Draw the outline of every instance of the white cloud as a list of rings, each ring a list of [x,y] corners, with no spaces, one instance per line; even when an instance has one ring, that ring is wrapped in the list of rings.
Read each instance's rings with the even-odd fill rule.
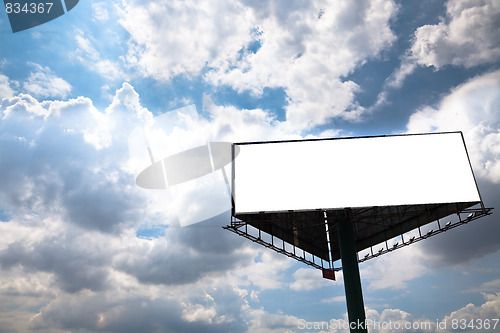
[[[115,286],[102,293],[83,291],[78,294],[62,294],[48,304],[43,306],[37,314],[30,319],[29,323],[31,329],[52,331],[56,329],[71,331],[84,329],[91,332],[103,331],[114,332],[136,332],[140,331],[161,332],[172,330],[179,332],[187,332],[201,330],[208,332],[219,332],[229,329],[234,332],[245,332],[245,327],[242,323],[241,310],[243,302],[239,296],[223,286],[218,284],[217,291],[209,286],[205,286],[213,295],[213,301],[205,298],[203,287],[190,286],[190,289],[178,288],[174,290],[162,287],[152,287],[136,285],[126,285],[117,281],[113,281]]]
[[[132,211],[125,207],[132,202],[126,202],[136,195],[119,189],[116,184],[127,185],[129,176],[120,172],[121,164],[127,160],[127,143],[114,145],[113,150],[95,149],[108,146],[112,136],[116,139],[121,129],[110,129],[105,122],[105,116],[96,110],[90,99],[81,97],[67,101],[49,101],[39,102],[28,94],[19,94],[19,96],[3,100],[0,111],[2,117],[0,128],[2,134],[0,142],[2,158],[0,164],[2,186],[0,193],[5,208],[10,208],[17,213],[36,212],[43,215],[57,212],[60,218],[68,218],[70,222],[85,228],[111,231],[118,224],[124,223],[123,217]],[[112,187],[107,180],[109,175],[118,172]],[[107,205],[99,202],[107,198]],[[88,211],[88,206],[93,206],[92,212]],[[113,213],[116,208],[125,205]],[[129,117],[134,122],[133,114]],[[116,193],[122,193],[117,198]]]
[[[242,5],[234,1],[219,1],[215,3],[210,1],[188,1],[180,2],[162,1],[146,2],[133,0],[123,2],[122,18],[120,22],[131,35],[132,43],[128,56],[129,62],[144,70],[145,75],[167,80],[178,74],[198,75],[205,66],[229,57],[233,57],[250,39],[249,33],[252,28],[248,21],[248,16]]]
[[[220,228],[227,220],[190,228],[177,228],[158,211],[148,197],[138,193],[131,174],[125,171],[128,157],[127,137],[132,127],[152,120],[152,114],[140,104],[138,94],[130,84],[125,83],[116,93],[112,103],[104,112],[98,112],[90,99],[81,97],[67,101],[39,101],[26,93],[4,100],[1,106],[0,141],[0,179],[3,185],[0,189],[1,207],[14,211],[14,216],[9,223],[1,223],[0,260],[2,271],[0,278],[0,309],[8,309],[8,315],[0,316],[1,326],[27,330],[26,325],[43,330],[76,330],[122,332],[145,330],[162,330],[173,325],[181,331],[226,331],[228,326],[235,332],[295,332],[299,318],[289,315],[250,308],[236,286],[252,286],[262,290],[284,288],[283,273],[291,267],[290,259],[267,250],[261,251]],[[296,134],[285,129],[263,109],[239,110],[233,107],[216,105],[207,99],[206,108],[210,119],[204,123],[214,139],[233,140],[246,140],[266,138],[299,138]],[[373,275],[363,273],[372,288],[405,288],[405,282],[423,273],[416,253],[413,267],[388,279],[384,271],[373,270]],[[294,275],[295,281],[289,285],[292,290],[305,290],[307,283],[325,283],[317,270],[299,269]],[[169,225],[163,238],[138,239],[135,234],[139,224],[153,225],[157,222]],[[387,265],[396,272],[402,267],[396,265],[396,251]],[[13,309],[8,307],[15,302],[27,304]],[[258,300],[256,292],[251,290],[250,299]]]
[[[163,202],[155,201],[137,189],[127,168],[128,152],[127,139],[132,127],[152,121],[152,114],[140,104],[138,94],[130,84],[125,83],[116,93],[110,106],[103,113],[97,110],[90,99],[81,97],[64,101],[39,101],[26,93],[4,100],[1,105],[0,138],[0,181],[5,185],[0,188],[1,208],[13,213],[9,222],[1,223],[0,256],[1,273],[0,308],[8,308],[8,314],[0,316],[2,326],[20,330],[37,329],[41,330],[134,331],[145,328],[152,330],[175,326],[182,330],[222,331],[229,326],[233,332],[246,331],[249,324],[255,332],[282,332],[282,327],[291,328],[296,317],[252,310],[236,286],[251,286],[261,290],[282,288],[283,272],[291,267],[291,259],[269,251],[261,251],[221,228],[229,219],[215,220],[200,227],[175,228]],[[222,139],[270,137],[275,135],[292,136],[274,126],[274,119],[262,110],[239,110],[207,103],[210,121],[200,120],[212,137]],[[135,237],[139,224],[148,226],[162,223],[166,229],[164,237],[145,239]],[[258,302],[257,291],[251,290],[249,298]],[[13,301],[27,304],[12,309]]]
[[[214,104],[208,95],[204,97],[204,107],[209,113],[211,118],[209,132],[213,139],[231,142],[239,142],[272,139],[285,139],[300,138],[291,131],[286,130],[276,119],[267,112],[261,109],[244,110],[240,110],[232,106],[223,106]]]
[[[262,254],[262,263],[251,264],[257,252],[234,235],[219,228],[229,220],[218,220],[198,228],[167,228],[165,236],[148,240],[138,238],[135,233],[140,224],[170,224],[166,213],[149,208],[150,202],[135,186],[132,174],[124,171],[128,158],[127,138],[132,128],[153,118],[151,113],[140,105],[138,95],[130,84],[124,84],[117,92],[110,106],[103,113],[97,110],[90,99],[82,97],[65,101],[39,101],[27,94],[3,100],[0,109],[0,208],[11,215],[9,222],[0,223],[1,234],[0,243],[0,309],[8,312],[0,316],[0,325],[17,330],[39,329],[43,331],[70,330],[136,332],[140,330],[162,330],[173,325],[184,331],[222,331],[229,326],[233,332],[245,331],[245,324],[241,312],[245,303],[227,279],[227,272],[242,265],[248,274],[256,273],[254,286],[274,287],[278,273],[289,266],[289,259]],[[268,264],[277,264],[275,272],[269,275]],[[245,272],[241,273],[236,281],[246,280]],[[209,297],[197,297],[209,293]]]
[[[483,293],[483,295],[485,302],[478,306],[473,304],[469,304],[445,317],[444,317],[442,321],[447,323],[447,329],[442,332],[451,332],[456,331],[457,327],[452,326],[454,322],[463,328],[465,332],[474,332],[479,329],[482,328],[486,330],[494,330],[495,325],[497,330],[500,324],[497,320],[500,313],[500,292],[494,293]],[[475,327],[468,326],[471,322]],[[488,322],[489,328],[484,326]],[[484,327],[478,327],[479,324]]]
[[[496,207],[499,203],[500,193],[498,187],[500,180],[500,115],[498,111],[500,104],[500,70],[475,77],[453,89],[448,95],[444,96],[436,107],[426,106],[412,114],[407,125],[408,133],[443,131],[462,131],[474,173],[484,202],[487,207]],[[500,229],[496,219],[493,215],[481,219],[477,224],[471,224],[455,230],[451,233],[439,237],[439,241],[430,240],[423,243],[428,263],[437,267],[463,265],[468,261],[499,250],[498,239],[491,235],[497,235]],[[471,233],[476,241],[470,242]],[[467,241],[468,247],[462,246]]]
[[[207,308],[199,304],[191,305],[186,305],[186,307],[182,313],[182,318],[188,322],[192,322],[199,321],[207,323],[212,323],[216,315],[216,311],[214,307],[209,307]]]
[[[415,31],[411,46],[401,58],[401,63],[386,80],[383,91],[379,95],[376,102],[369,110],[375,109],[387,103],[388,89],[398,89],[402,87],[406,78],[410,75],[420,66],[433,67],[438,70],[447,65],[462,66],[467,68],[487,64],[492,64],[500,59],[500,26],[498,22],[498,16],[500,12],[500,3],[495,0],[449,0],[446,4],[446,17],[441,18],[438,24],[421,26]]]
[[[153,117],[150,111],[140,104],[139,95],[130,84],[125,82],[120,89],[117,90],[110,105],[105,110],[105,115],[109,122],[108,126],[114,135],[114,143],[119,144],[125,144],[130,134],[135,126],[150,123]]]
[[[82,52],[84,54],[88,57],[93,60],[95,60],[99,58],[99,54],[92,44],[91,40],[82,36],[84,35],[83,31],[77,30],[77,34],[75,34],[75,40],[78,46],[78,51]]]
[[[44,67],[34,63],[35,71],[30,74],[28,78],[23,84],[22,86],[25,91],[35,97],[42,98],[66,98],[70,92],[72,88],[70,84],[63,79],[55,75],[48,67]]]
[[[334,297],[323,299],[320,301],[323,303],[333,303],[338,302],[345,303],[346,301],[346,300],[345,296],[334,296]]]
[[[95,2],[97,3],[92,3],[92,10],[94,19],[100,21],[105,21],[109,19],[109,14],[107,8],[107,4],[104,2]]]
[[[0,74],[0,100],[4,98],[10,98],[14,96],[15,91],[11,88],[10,83],[10,81],[8,77],[2,74]]]
[[[112,81],[124,80],[128,80],[128,76],[125,69],[125,65],[122,58],[113,59],[103,57],[99,49],[112,45],[116,48],[121,47],[121,41],[108,30],[101,31],[100,41],[95,39],[89,31],[85,33],[79,29],[75,29],[74,38],[76,45],[76,49],[72,51],[72,55],[91,70],[105,78]],[[93,10],[97,11],[106,10],[98,6]],[[97,17],[100,21],[103,17],[98,15]],[[103,15],[105,13],[99,12]],[[104,46],[101,44],[108,44]]]
[[[251,301],[252,299],[255,302],[259,302],[258,293],[259,292],[257,292],[253,290],[252,290],[250,294]]]
[[[292,264],[291,260],[284,256],[275,253],[270,250],[260,251],[251,248],[247,248],[243,253],[251,253],[254,257],[257,253],[258,256],[254,258],[253,262],[249,263],[245,266],[237,268],[231,272],[231,277],[241,285],[252,285],[259,288],[261,290],[276,289],[284,287],[283,278],[283,271],[289,268]]]
[[[350,120],[357,120],[365,110],[354,102],[354,95],[358,88],[356,83],[342,79],[369,58],[376,57],[396,39],[389,26],[389,21],[396,11],[396,6],[393,1],[377,0],[358,2],[343,1],[333,3],[325,1],[306,2],[282,2],[274,1],[266,3],[222,1],[215,5],[211,2],[191,2],[173,3],[165,1],[146,3],[135,1],[124,2],[121,24],[132,36],[128,62],[137,66],[148,76],[167,81],[177,75],[195,76],[202,74],[207,82],[217,85],[228,85],[239,91],[248,91],[257,95],[262,93],[265,88],[283,88],[287,95],[287,126],[290,130],[299,131],[324,123],[335,116]],[[156,31],[177,31],[158,35]]]
[[[498,111],[500,104],[500,71],[495,71],[474,78],[456,88],[448,95],[443,98],[437,108],[426,107],[412,114],[407,125],[408,132],[455,131],[459,130],[463,132],[475,174],[480,177],[496,183],[500,183],[500,115]]]
[[[299,318],[281,313],[269,313],[262,309],[255,309],[248,312],[251,317],[250,324],[248,331],[250,333],[290,333],[295,332],[298,326],[299,322]]]
[[[411,55],[420,65],[438,68],[448,65],[455,65],[469,67],[487,63],[492,63],[500,59],[500,26],[498,20],[500,13],[500,3],[495,0],[449,0],[446,4],[446,16],[438,24],[422,26],[415,31],[415,39],[411,48]]]
[[[413,73],[417,66],[415,62],[405,57],[402,61],[400,66],[388,77],[385,83],[386,87],[391,88],[400,88],[403,84],[405,78],[409,75]],[[378,98],[385,98],[385,96],[382,96]],[[381,101],[377,103],[383,103]]]
[[[93,69],[101,75],[106,78],[108,78],[112,80],[117,80],[121,78],[126,78],[126,76],[123,71],[120,65],[115,61],[114,61],[107,59],[103,59],[105,60],[100,60],[95,63],[95,67]]]
[[[365,110],[354,102],[354,94],[359,88],[354,82],[341,79],[368,58],[377,56],[379,52],[389,46],[395,38],[388,23],[397,8],[391,1],[353,2],[340,2],[332,3],[317,1],[306,5],[269,3],[267,8],[251,5],[259,31],[255,38],[261,45],[257,52],[245,52],[241,59],[227,61],[205,75],[209,81],[218,84],[227,84],[238,90],[249,90],[258,95],[266,87],[285,89],[287,96],[287,126],[294,130],[300,130],[323,124],[331,118],[338,117],[350,120],[357,120]],[[288,24],[289,20],[294,20],[294,26]]]
[[[386,309],[381,312],[369,308],[365,308],[367,328],[369,332],[383,333],[388,332],[394,333],[413,332],[427,332],[431,333],[438,332],[450,333],[459,330],[466,332],[476,332],[479,330],[478,325],[487,323],[491,326],[483,331],[492,331],[500,312],[500,293],[482,293],[485,301],[482,305],[469,304],[464,307],[452,312],[448,315],[438,319],[432,318],[418,317],[402,310],[398,309]],[[328,321],[328,330],[323,330],[319,333],[350,332],[342,328],[348,327],[347,315],[346,313],[342,319],[332,319]],[[470,324],[472,319],[475,328],[467,327],[460,329],[457,325]],[[312,327],[313,322],[309,323]],[[498,329],[499,322],[496,326]]]
[[[480,288],[483,291],[495,291],[500,290],[500,279],[496,279],[496,280],[489,281],[482,284]]]
[[[389,332],[393,333],[414,332],[435,332],[435,321],[423,318],[419,318],[399,309],[385,309],[380,313],[373,309],[365,308],[366,320],[365,327],[369,332],[384,333]],[[308,324],[312,329],[315,323],[318,323],[318,328],[322,330],[318,333],[328,333],[349,332],[349,323],[346,312],[343,318],[335,319],[330,319],[329,321],[315,322],[311,322]],[[303,322],[302,326],[306,326],[307,324]]]
[[[311,268],[301,268],[297,270],[293,274],[295,281],[290,284],[290,289],[297,291],[306,291],[328,286],[332,286],[332,281],[327,279],[323,278],[320,270]],[[337,272],[336,274],[336,278],[339,279]]]
[[[425,264],[425,256],[421,249],[416,244],[409,247],[405,247],[376,259],[376,261],[368,261],[360,266],[360,274],[363,280],[369,289],[376,290],[389,288],[390,289],[406,289],[408,282],[416,278],[425,274],[429,269]]]

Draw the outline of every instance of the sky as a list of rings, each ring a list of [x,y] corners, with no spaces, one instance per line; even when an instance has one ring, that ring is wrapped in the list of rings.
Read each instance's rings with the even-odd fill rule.
[[[438,0],[306,1],[290,0],[81,1],[70,12],[48,23],[13,34],[5,10],[0,13],[0,332],[345,332],[332,325],[313,327],[315,322],[342,323],[347,319],[341,272],[335,282],[321,278],[321,272],[221,229],[231,221],[229,211],[215,213],[202,222],[182,227],[183,203],[200,204],[204,200],[181,193],[139,188],[134,182],[140,167],[130,136],[136,128],[149,127],[158,118],[187,123],[176,139],[166,140],[166,148],[179,151],[199,140],[235,142],[455,131],[462,131],[483,201],[487,207],[500,207],[500,2],[496,0]],[[452,320],[482,323],[500,318],[500,225],[496,209],[492,215],[359,265],[367,317],[380,323],[433,323],[427,332],[452,332]],[[189,106],[197,115],[183,118],[175,110]],[[163,140],[152,140],[161,152]],[[446,321],[449,325],[443,330],[437,324]],[[374,329],[370,332],[399,331]]]

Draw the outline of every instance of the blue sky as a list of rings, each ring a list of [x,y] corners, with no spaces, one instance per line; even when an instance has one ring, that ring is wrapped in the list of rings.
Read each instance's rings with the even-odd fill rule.
[[[180,228],[175,211],[191,198],[143,190],[135,186],[136,165],[130,159],[128,139],[134,128],[180,107],[194,104],[199,114],[188,134],[204,133],[210,139],[232,142],[462,130],[483,200],[490,207],[500,207],[500,4],[497,0],[403,1],[380,0],[366,1],[121,1],[82,1],[68,13],[46,24],[15,34],[11,32],[6,12],[0,11],[0,331],[11,332],[284,332],[320,332],[299,328],[299,322],[345,320],[346,310],[341,273],[337,282],[322,279],[320,272],[245,240],[219,228],[230,221],[227,212],[197,224]],[[367,316],[378,321],[438,321],[467,318],[487,319],[500,318],[500,226],[495,210],[493,215],[360,265]],[[188,139],[170,143],[173,150],[189,145]]]

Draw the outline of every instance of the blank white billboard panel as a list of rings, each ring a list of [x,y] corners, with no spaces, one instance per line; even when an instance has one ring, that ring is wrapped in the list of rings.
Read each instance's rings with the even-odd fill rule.
[[[407,135],[338,139],[314,140],[262,143],[250,143],[236,144],[240,150],[233,166],[233,182],[234,214],[296,210],[331,209],[363,207],[426,204],[460,202],[479,202],[480,199],[461,132],[418,135]]]

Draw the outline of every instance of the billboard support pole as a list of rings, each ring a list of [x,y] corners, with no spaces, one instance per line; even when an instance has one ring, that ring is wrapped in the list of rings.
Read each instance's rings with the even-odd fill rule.
[[[366,319],[363,300],[361,283],[353,227],[350,217],[349,210],[334,210],[334,214],[337,227],[342,266],[344,284],[350,329],[350,333],[367,333],[367,329],[365,325],[365,319]]]

